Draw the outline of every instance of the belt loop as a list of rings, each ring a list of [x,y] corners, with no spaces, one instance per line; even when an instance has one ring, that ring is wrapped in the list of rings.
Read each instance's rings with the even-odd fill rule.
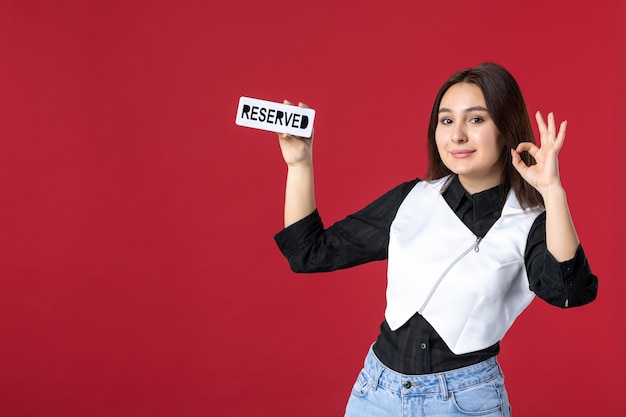
[[[380,362],[378,365],[378,368],[376,374],[374,378],[373,387],[372,385],[372,390],[376,390],[379,384],[379,381],[383,372],[385,368]]]
[[[439,380],[441,391],[442,398],[443,400],[447,400],[449,398],[449,394],[445,377],[445,375],[441,373],[437,375],[437,376]]]

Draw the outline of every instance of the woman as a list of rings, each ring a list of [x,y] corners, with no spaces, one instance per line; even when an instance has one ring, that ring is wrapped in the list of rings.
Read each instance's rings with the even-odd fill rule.
[[[497,358],[500,341],[517,316],[529,305],[535,295],[558,307],[569,308],[589,303],[597,296],[597,278],[591,273],[569,212],[566,195],[559,178],[558,155],[565,139],[566,121],[557,130],[554,114],[535,114],[541,138],[541,148],[536,145],[522,93],[510,73],[496,64],[487,63],[455,73],[441,88],[433,105],[428,132],[428,169],[425,182],[418,179],[401,184],[361,210],[325,230],[315,205],[311,140],[280,134],[279,141],[288,170],[285,203],[285,228],[274,237],[295,272],[329,271],[388,258],[387,306],[379,337],[370,349],[347,404],[346,416],[455,416],[459,415],[510,416],[510,407]]]

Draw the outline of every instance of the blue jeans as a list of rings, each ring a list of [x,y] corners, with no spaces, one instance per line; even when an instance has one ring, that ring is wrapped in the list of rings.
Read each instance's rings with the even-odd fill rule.
[[[502,372],[499,365],[494,357],[478,364],[442,373],[419,375],[405,375],[386,368],[378,359],[370,347],[364,366],[355,383],[346,409],[345,417],[438,417],[469,416],[510,417],[511,412]]]

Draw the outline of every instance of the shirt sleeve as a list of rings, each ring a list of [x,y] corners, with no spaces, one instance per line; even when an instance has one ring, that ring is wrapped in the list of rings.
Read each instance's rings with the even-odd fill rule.
[[[545,211],[537,217],[530,231],[525,254],[525,261],[531,290],[540,298],[553,305],[563,308],[581,306],[591,302],[596,298],[598,286],[598,279],[592,273],[582,246],[580,244],[573,258],[564,262],[558,262],[548,250],[546,245],[545,218]]]
[[[288,261],[293,272],[324,272],[351,267],[368,262],[387,258],[390,226],[402,201],[419,180],[418,179],[400,184],[364,208],[327,228],[325,228],[317,210],[306,217],[277,233],[274,238],[279,248]]]

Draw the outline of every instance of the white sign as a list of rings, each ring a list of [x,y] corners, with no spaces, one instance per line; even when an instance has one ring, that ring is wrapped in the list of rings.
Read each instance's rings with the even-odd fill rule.
[[[239,102],[236,119],[236,125],[281,133],[287,133],[295,136],[306,137],[311,137],[312,133],[315,110],[301,107],[241,96]]]

